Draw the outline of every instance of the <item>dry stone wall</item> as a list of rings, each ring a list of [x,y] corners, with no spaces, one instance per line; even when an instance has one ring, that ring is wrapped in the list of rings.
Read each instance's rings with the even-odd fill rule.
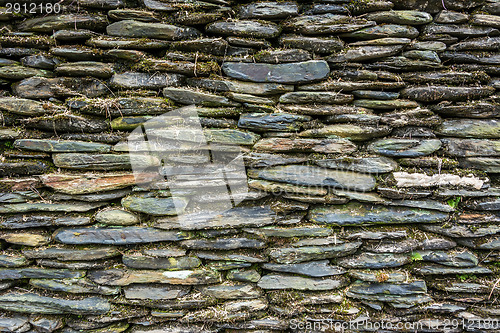
[[[480,320],[499,319],[500,195],[497,175],[500,171],[500,93],[500,2],[496,0],[398,0],[390,1],[340,0],[253,2],[222,0],[60,0],[61,13],[52,14],[42,5],[36,14],[18,12],[12,2],[1,0],[0,15],[0,332],[27,332],[246,332],[325,331],[327,320],[339,324],[357,320],[361,325],[346,331],[375,331],[367,325],[376,321],[419,324],[418,329],[394,328],[386,332],[487,332]],[[203,209],[185,226],[174,216],[197,202],[172,197],[167,188],[149,189],[137,183],[131,168],[132,157],[162,173],[161,156],[129,155],[127,141],[130,132],[166,113],[188,105],[195,105],[206,139],[215,144],[240,146],[244,154],[249,192],[239,206],[209,219]],[[186,181],[181,182],[187,194],[194,188],[208,189],[204,203],[215,204],[221,199],[209,192],[212,183]],[[192,156],[177,157],[176,162],[187,169],[207,162]],[[18,4],[47,4],[38,0]]]

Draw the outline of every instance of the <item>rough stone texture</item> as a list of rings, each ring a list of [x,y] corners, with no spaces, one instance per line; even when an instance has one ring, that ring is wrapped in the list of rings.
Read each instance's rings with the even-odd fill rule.
[[[380,331],[465,332],[496,331],[479,326],[479,320],[499,317],[500,208],[500,94],[500,2],[496,0],[257,1],[199,0],[64,0],[62,12],[10,13],[4,0],[0,12],[0,332],[72,333],[307,332],[325,331],[325,318],[336,324],[362,323],[349,331],[375,332],[369,323],[416,323],[424,325],[410,329],[384,328]],[[197,130],[179,140],[176,130],[194,124]],[[177,111],[164,128],[159,120]],[[453,329],[447,321],[466,324]],[[44,1],[24,1],[28,7]]]

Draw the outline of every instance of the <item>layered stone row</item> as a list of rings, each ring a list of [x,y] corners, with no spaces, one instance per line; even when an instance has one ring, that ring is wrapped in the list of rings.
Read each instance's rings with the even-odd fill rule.
[[[448,332],[450,319],[470,321],[498,317],[499,199],[498,179],[500,146],[499,95],[500,2],[493,0],[456,1],[360,1],[271,2],[128,0],[61,1],[64,12],[58,15],[15,14],[0,6],[0,110],[0,331],[15,332],[184,332],[303,332],[294,322],[313,323],[326,319],[341,322],[374,320],[420,323],[425,331]],[[213,160],[217,155],[242,157],[245,173]],[[226,198],[219,189],[234,186],[246,189],[231,196],[237,207],[219,210]],[[178,177],[169,189],[163,180],[176,168],[201,177]],[[177,140],[181,122],[200,127]],[[193,149],[201,136],[206,147]],[[212,176],[223,167],[225,176]],[[145,170],[138,178],[136,165]]]

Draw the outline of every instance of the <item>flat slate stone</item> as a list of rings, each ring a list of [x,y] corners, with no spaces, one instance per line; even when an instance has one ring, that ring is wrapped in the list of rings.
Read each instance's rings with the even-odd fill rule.
[[[104,63],[99,62],[87,61],[83,61],[79,62],[65,63],[60,64],[55,68],[55,72],[59,75],[66,76],[91,76],[105,79],[110,78],[113,74],[113,70],[112,65]]]
[[[274,153],[301,152],[333,153],[341,153],[348,154],[357,150],[357,146],[347,139],[305,139],[275,138],[266,138],[260,140],[254,145],[254,149],[258,151],[262,151]]]
[[[344,37],[360,39],[366,39],[391,38],[409,38],[413,39],[419,35],[419,32],[415,27],[404,25],[386,24],[384,25],[376,25],[352,32],[345,33],[340,37]]]
[[[112,225],[127,226],[137,224],[140,222],[140,218],[137,215],[127,211],[119,209],[108,209],[110,210],[105,210],[98,212],[95,216],[95,220],[100,223],[103,223],[108,225]]]
[[[274,38],[278,36],[280,32],[279,26],[274,23],[249,20],[242,20],[238,21],[224,21],[216,22],[209,24],[206,28],[206,32],[216,34],[232,36],[236,36],[258,38]]]
[[[329,236],[334,232],[329,228],[316,227],[311,225],[312,226],[306,226],[290,228],[272,227],[266,227],[255,229],[244,229],[245,232],[261,236],[270,237],[282,237],[286,238],[295,237],[325,237]]]
[[[344,46],[344,42],[338,38],[324,37],[312,37],[293,35],[282,35],[279,40],[280,45],[291,48],[308,50],[309,51],[320,54],[330,54],[341,50]]]
[[[49,187],[58,192],[69,194],[86,194],[114,190],[119,189],[134,185],[138,183],[133,173],[123,173],[121,174],[105,174],[101,175],[85,174],[76,175],[70,174],[47,174],[40,176],[41,179],[44,185]]]
[[[432,110],[440,114],[447,116],[465,118],[495,118],[500,116],[500,105],[495,104],[486,102],[478,101],[471,101],[473,102],[446,103],[441,103],[437,105],[431,106]]]
[[[319,60],[312,60],[310,61],[296,63],[274,64],[252,63],[245,63],[225,62],[222,67],[223,72],[230,77],[244,81],[277,83],[290,84],[305,83],[325,79],[329,74],[330,70],[328,65],[325,61]]]
[[[419,267],[414,269],[415,272],[422,275],[454,275],[477,274],[492,274],[493,272],[489,269],[485,267],[478,267],[480,266],[474,267],[461,268],[453,267],[448,267],[436,265],[431,265],[427,266]]]
[[[455,253],[448,253],[441,251],[417,251],[416,254],[420,256],[422,260],[431,262],[447,266],[458,267],[474,267],[478,265],[479,261],[477,257],[472,253],[468,251],[461,252]]]
[[[28,265],[28,261],[24,256],[10,255],[1,254],[0,257],[0,267],[8,267],[6,268],[20,267]]]
[[[328,125],[324,127],[320,128],[307,130],[299,133],[299,136],[304,137],[336,137],[345,138],[354,141],[364,141],[379,137],[385,136],[392,132],[392,128],[383,125],[375,126],[367,126],[365,125],[361,126],[353,124],[336,124],[334,125]]]
[[[196,257],[189,257],[185,256],[181,257],[171,257],[167,258],[161,257],[154,257],[139,255],[123,255],[122,260],[124,264],[128,267],[138,269],[154,269],[177,270],[185,270],[192,269],[196,268],[201,265],[201,261]]]
[[[353,269],[375,269],[390,268],[399,267],[404,265],[410,263],[410,256],[406,254],[378,253],[371,253],[365,252],[353,257],[344,258],[337,260],[337,264],[343,267]]]
[[[353,62],[358,62],[391,56],[397,54],[403,50],[404,45],[389,45],[387,46],[355,46],[328,58],[328,62],[334,63]]]
[[[7,229],[18,229],[38,227],[61,226],[70,226],[85,225],[90,224],[90,218],[85,216],[81,217],[68,215],[69,216],[62,216],[55,214],[44,214],[38,213],[34,215],[26,215],[18,214],[5,217],[0,220],[0,227]]]
[[[283,2],[279,3],[271,2],[264,2],[258,3],[259,2],[245,5],[240,7],[239,12],[239,17],[243,19],[260,19],[264,20],[273,19],[280,19],[298,15],[298,7],[297,3],[293,2]]]
[[[188,240],[181,242],[181,246],[188,249],[203,250],[232,250],[242,248],[251,248],[256,249],[265,248],[266,242],[258,240],[246,238],[227,238],[225,239],[210,240],[194,239]]]
[[[201,78],[187,78],[186,81],[189,85],[215,91],[226,92],[232,92],[244,94],[249,94],[263,96],[274,95],[289,92],[294,90],[293,85],[288,85],[276,83],[259,83],[229,80],[220,80]]]
[[[200,36],[200,32],[194,28],[188,27],[178,27],[173,25],[158,23],[150,23],[130,20],[121,21],[115,22],[107,26],[106,30],[108,35],[122,37],[131,37],[159,39],[173,40],[188,39],[195,38]]]
[[[345,104],[349,103],[353,100],[353,96],[345,94],[333,92],[318,92],[300,91],[298,92],[290,92],[280,96],[279,102],[286,104],[307,104],[311,103],[326,104]]]
[[[44,103],[28,99],[12,97],[0,97],[0,110],[4,111],[25,116],[37,116],[42,115],[50,111],[58,112],[63,112],[64,108],[59,107],[50,103]]]
[[[110,84],[118,88],[129,89],[158,89],[163,88],[169,86],[175,86],[180,84],[183,78],[183,76],[179,74],[163,73],[157,73],[151,74],[147,73],[128,72],[120,74],[114,74],[110,80]]]
[[[134,284],[136,285],[131,285],[124,288],[123,287],[125,299],[142,300],[151,300],[155,301],[175,299],[182,297],[188,294],[190,290],[190,287],[184,286],[171,286],[165,285],[145,284]]]
[[[72,153],[66,153],[64,154],[53,154],[52,156],[54,164],[57,167],[68,169],[95,170],[117,170],[130,169],[132,163],[146,167],[159,166],[159,161],[156,157],[137,154],[94,154]]]
[[[62,15],[55,15],[36,18],[26,20],[21,23],[18,28],[22,31],[38,32],[47,33],[51,33],[55,30],[70,29],[79,29],[100,30],[104,28],[108,22],[106,17],[101,15],[71,14],[64,14]]]
[[[63,278],[74,279],[81,278],[86,274],[82,271],[76,271],[60,269],[53,269],[31,268],[18,268],[14,269],[0,269],[0,280],[12,280],[28,278],[58,279],[65,279]]]
[[[378,23],[405,24],[410,25],[420,25],[429,23],[433,21],[432,16],[428,13],[419,11],[403,10],[392,10],[390,11],[385,11],[370,13],[366,15],[366,19],[375,21]]]
[[[258,227],[268,225],[274,223],[277,218],[276,213],[268,206],[254,206],[252,207],[235,207],[224,212],[216,214],[208,211],[190,215],[189,223],[182,225],[176,220],[162,219],[158,219],[155,227],[163,229],[175,229],[179,228],[185,230],[192,230],[216,228],[231,228],[254,227]]]
[[[271,289],[282,289],[305,290],[312,291],[331,290],[338,289],[346,285],[348,283],[343,279],[319,279],[307,278],[296,276],[290,276],[278,274],[269,274],[264,276],[263,276],[257,284],[260,288],[268,290]]]
[[[400,93],[404,97],[418,101],[425,102],[436,102],[446,100],[456,101],[470,99],[477,99],[488,96],[494,93],[494,88],[489,86],[477,87],[459,87],[437,86],[428,86],[424,87],[418,87],[406,88]]]
[[[338,226],[353,226],[370,225],[393,224],[418,223],[436,223],[444,221],[448,218],[448,214],[441,212],[415,208],[395,207],[388,207],[380,205],[359,204],[353,202],[345,205],[319,206],[312,208],[309,212],[308,217],[312,222],[321,223]]]
[[[3,331],[12,332],[25,332],[29,330],[30,328],[30,324],[28,321],[28,317],[20,316],[11,316],[13,317],[7,316],[9,317],[4,317],[0,318],[0,327]]]
[[[313,277],[320,277],[338,275],[344,274],[346,272],[340,267],[330,266],[328,260],[323,260],[321,261],[313,261],[305,263],[295,264],[279,264],[267,263],[262,265],[262,268],[271,271],[289,273],[300,274]]]
[[[355,18],[343,15],[337,15],[329,13],[316,15],[304,15],[286,20],[283,25],[285,30],[300,33],[306,35],[329,35],[350,32],[375,25],[375,22],[359,18]]]
[[[69,202],[63,203],[55,203],[36,202],[32,203],[6,204],[0,205],[0,213],[8,213],[6,214],[15,213],[40,212],[86,212],[100,207],[106,204],[105,202],[95,203]]]
[[[283,248],[271,250],[270,257],[279,264],[295,264],[314,260],[318,260],[342,257],[355,253],[362,244],[361,242],[352,242],[350,243],[345,243],[337,245],[327,246],[306,246],[291,248]]]
[[[196,104],[194,105],[210,106],[214,107],[225,106],[230,107],[239,106],[239,103],[232,101],[225,97],[212,94],[181,88],[174,88],[168,87],[163,89],[163,95],[168,98],[175,102],[182,104],[189,105]]]
[[[375,180],[372,176],[364,174],[358,174],[348,171],[339,171],[311,166],[299,165],[288,165],[272,167],[260,170],[256,169],[248,170],[248,175],[253,178],[258,178],[273,181],[283,182],[292,184],[310,186],[319,186],[350,189],[364,191],[369,191],[375,187]]]
[[[269,114],[265,113],[247,113],[241,115],[238,122],[238,127],[258,131],[294,131],[299,130],[303,122],[312,120],[309,116],[298,115],[287,113],[273,113]]]
[[[390,139],[381,139],[372,143],[368,146],[368,150],[379,154],[391,157],[409,157],[411,158],[429,155],[438,150],[442,144],[440,140],[434,139],[423,140],[413,139],[402,139],[396,138]]]
[[[426,296],[427,292],[427,287],[425,281],[416,281],[409,283],[378,283],[356,282],[350,287],[347,296],[357,299],[368,301],[376,301],[396,303],[406,303],[411,306],[413,306],[424,302],[428,302],[432,300],[430,297]]]
[[[493,36],[498,36],[500,33],[498,29],[490,27],[478,26],[474,26],[463,24],[429,24],[424,27],[423,32],[425,34],[435,35],[436,34],[444,34],[463,39],[474,37]]]
[[[98,244],[121,245],[147,243],[169,241],[178,241],[189,237],[181,232],[169,231],[165,231],[153,228],[145,227],[133,227],[111,228],[95,228],[82,228],[60,229],[54,233],[54,239],[59,242],[65,244]]]
[[[202,294],[220,299],[252,299],[257,298],[262,296],[262,291],[255,287],[251,284],[244,284],[226,285],[218,285],[205,287],[201,289]]]
[[[168,198],[159,197],[155,197],[148,193],[144,194],[139,194],[130,196],[122,199],[122,205],[129,210],[144,213],[155,216],[172,215],[177,215],[182,213],[188,202],[187,199],[167,197]]]
[[[14,148],[53,153],[80,152],[90,153],[91,152],[108,152],[111,150],[111,146],[106,144],[87,142],[80,141],[62,140],[34,139],[18,139],[14,141]]]
[[[320,159],[315,161],[315,165],[316,164],[321,167],[334,169],[345,170],[363,173],[385,173],[393,171],[398,165],[394,160],[384,157],[366,157],[364,158],[347,158],[325,159]]]
[[[492,119],[491,120],[469,119],[451,119],[443,121],[442,125],[438,128],[436,132],[441,135],[463,138],[488,139],[495,139],[500,138],[500,121]]]
[[[10,293],[0,296],[0,308],[9,311],[27,313],[58,314],[92,315],[98,315],[107,313],[110,309],[110,304],[106,299],[95,297],[91,297],[80,300],[67,300],[58,298],[46,297],[31,293]]]
[[[53,248],[48,248],[32,250],[24,250],[23,255],[30,259],[55,259],[63,261],[91,261],[115,257],[120,255],[120,252],[115,247],[102,247],[82,248],[80,249],[52,247]]]
[[[207,270],[190,270],[172,271],[150,270],[131,270],[109,269],[107,270],[101,270],[93,271],[88,274],[89,279],[96,283],[104,285],[121,286],[125,286],[136,283],[140,284],[147,283],[160,283],[176,285],[201,285],[221,282],[221,276],[217,271]]]

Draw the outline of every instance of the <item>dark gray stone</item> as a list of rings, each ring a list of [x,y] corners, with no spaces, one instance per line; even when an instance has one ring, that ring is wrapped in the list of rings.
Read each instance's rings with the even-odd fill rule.
[[[362,242],[353,242],[351,243],[346,243],[330,246],[305,246],[294,248],[283,248],[271,250],[270,257],[279,264],[294,264],[314,260],[318,260],[342,257],[355,253],[357,249],[361,246]]]
[[[313,277],[320,277],[345,274],[345,272],[342,268],[329,265],[329,260],[323,260],[321,261],[314,261],[305,263],[295,264],[276,264],[268,263],[262,265],[262,268],[267,270],[279,272],[300,274]]]
[[[240,18],[245,19],[260,19],[264,20],[273,19],[280,19],[298,15],[298,5],[294,2],[257,2],[246,5],[241,6],[239,10],[239,14]]]
[[[242,248],[251,248],[256,249],[265,248],[266,242],[258,240],[246,238],[225,238],[227,239],[208,240],[196,239],[188,240],[181,242],[181,246],[189,249],[204,250],[232,250]]]
[[[280,27],[274,23],[249,20],[241,20],[239,21],[227,21],[215,22],[207,25],[206,30],[209,33],[224,35],[245,37],[258,38],[273,38],[278,36],[280,32]]]
[[[200,32],[194,28],[188,27],[179,27],[167,24],[157,23],[148,23],[131,20],[126,20],[113,23],[107,26],[106,30],[109,35],[123,37],[134,37],[172,40],[187,39],[198,37],[200,36]]]

